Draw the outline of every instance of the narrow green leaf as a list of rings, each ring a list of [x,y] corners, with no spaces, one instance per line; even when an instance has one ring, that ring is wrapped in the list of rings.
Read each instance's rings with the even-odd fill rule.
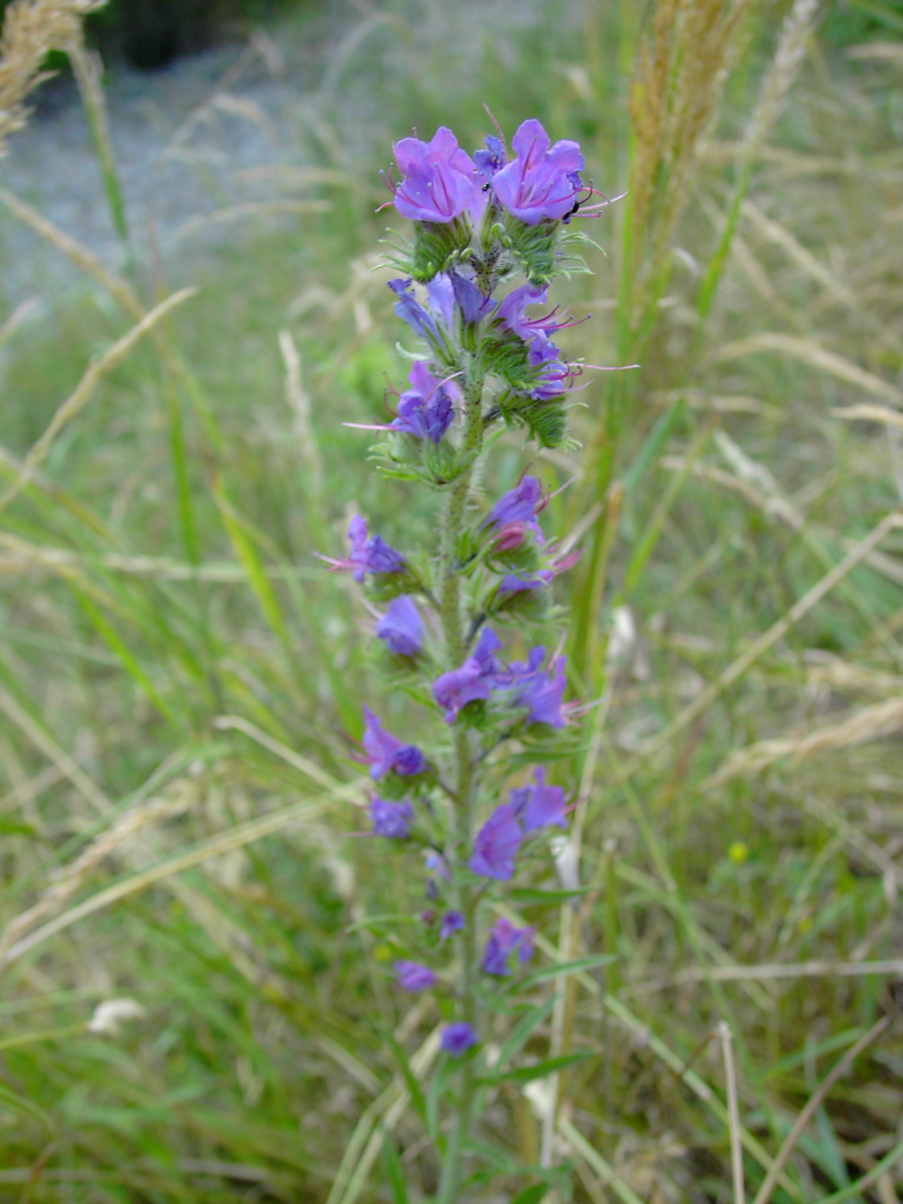
[[[277,596],[261,559],[254,539],[247,529],[247,525],[238,514],[226,495],[220,483],[214,491],[222,520],[234,550],[245,571],[249,584],[268,623],[277,636],[285,643],[289,643],[289,635]]]
[[[571,974],[588,971],[611,963],[617,959],[617,954],[605,954],[592,956],[578,959],[545,967],[527,976],[521,983],[521,989],[527,989],[537,984]]]
[[[410,1204],[406,1186],[402,1164],[394,1143],[388,1133],[383,1129],[382,1138],[381,1156],[385,1174],[392,1192],[395,1204]]]
[[[555,996],[553,993],[547,1000],[533,1008],[515,1025],[506,1041],[501,1048],[496,1065],[501,1067],[516,1053],[520,1050],[538,1026],[542,1024],[552,1013],[555,1003]]]
[[[596,885],[568,890],[549,889],[549,890],[525,888],[516,888],[508,893],[508,897],[513,903],[530,904],[539,903],[557,904],[583,896],[599,889]]]
[[[413,1105],[424,1125],[428,1125],[427,1104],[422,1088],[411,1068],[410,1063],[403,1048],[391,1032],[384,1030],[382,1035],[389,1045],[393,1052],[405,1081]]]
[[[56,1128],[51,1117],[42,1109],[28,1100],[24,1099],[0,1083],[0,1107],[6,1107],[15,1113],[22,1116],[26,1116],[38,1121],[51,1131]]]
[[[630,467],[624,475],[623,482],[625,492],[628,496],[634,491],[641,480],[663,449],[674,428],[685,409],[685,402],[682,396],[659,416],[644,440]]]
[[[36,830],[32,825],[13,819],[0,817],[0,834],[7,835],[16,835],[34,837],[39,836]]]
[[[542,1078],[561,1070],[594,1055],[596,1051],[585,1050],[547,1059],[535,1065],[523,1067],[502,1073],[491,1080],[480,1080],[488,1082],[505,1082],[523,1084]]]
[[[542,1199],[549,1189],[548,1185],[544,1183],[530,1185],[511,1200],[511,1204],[538,1204]]]

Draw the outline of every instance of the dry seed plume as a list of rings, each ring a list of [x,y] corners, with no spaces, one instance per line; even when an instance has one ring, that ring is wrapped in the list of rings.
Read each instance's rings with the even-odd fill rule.
[[[0,155],[7,138],[25,124],[27,113],[23,103],[27,95],[49,75],[41,70],[48,53],[81,41],[81,21],[85,15],[103,6],[106,0],[16,0],[6,10],[0,42]]]

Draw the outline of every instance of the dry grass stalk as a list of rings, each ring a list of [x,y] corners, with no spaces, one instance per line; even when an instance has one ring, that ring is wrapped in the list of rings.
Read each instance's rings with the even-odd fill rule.
[[[623,267],[632,276],[644,258],[654,280],[665,266],[670,239],[687,199],[689,177],[706,130],[717,111],[726,78],[742,42],[741,31],[757,0],[661,0],[657,8],[650,39],[643,45],[628,104],[636,147],[629,179],[632,263]]]
[[[755,157],[762,143],[782,110],[805,55],[807,41],[814,28],[820,0],[796,0],[784,21],[776,52],[762,84],[756,106],[744,135],[740,157],[748,163]]]
[[[42,68],[49,52],[67,48],[71,44],[81,44],[81,21],[85,15],[103,6],[106,0],[17,0],[6,9],[0,45],[0,155],[8,137],[23,127],[27,119],[27,111],[23,103],[28,94],[49,76]]]
[[[140,340],[175,308],[195,294],[196,289],[183,289],[167,298],[147,314],[142,320],[115,343],[99,358],[89,365],[75,390],[59,407],[43,434],[32,447],[22,464],[22,468],[17,478],[0,497],[0,510],[4,509],[32,478],[34,471],[47,455],[54,440],[61,430],[78,415],[91,398],[103,377],[124,361]]]
[[[754,1200],[754,1204],[768,1204],[776,1188],[780,1174],[805,1129],[834,1084],[852,1065],[859,1054],[886,1029],[890,1022],[889,1017],[883,1017],[857,1041],[838,1062],[814,1093],[800,1114],[787,1137]]]
[[[892,531],[903,528],[903,512],[893,510],[832,569],[788,610],[784,616],[763,633],[659,733],[650,742],[643,754],[646,760],[658,755],[678,733],[684,730],[718,698],[747,672],[764,654],[790,631],[810,610],[821,602],[856,566],[864,561]]]
[[[39,922],[59,911],[72,896],[80,889],[107,858],[129,843],[137,833],[185,810],[197,791],[197,784],[182,782],[165,795],[128,810],[119,819],[90,842],[74,862],[67,866],[47,890],[38,902],[10,922],[0,938],[0,965],[7,950]]]
[[[894,698],[880,704],[864,709],[841,723],[824,726],[798,738],[761,741],[731,756],[720,770],[706,780],[703,788],[711,790],[738,776],[758,772],[789,756],[793,767],[822,752],[835,750],[869,742],[888,736],[903,728],[903,700]]]

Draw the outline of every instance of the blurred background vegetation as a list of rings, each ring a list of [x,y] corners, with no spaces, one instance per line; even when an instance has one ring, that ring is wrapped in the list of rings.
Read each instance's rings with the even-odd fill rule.
[[[398,1005],[385,966],[404,952],[404,929],[381,913],[417,914],[421,896],[401,856],[356,839],[360,703],[383,698],[370,618],[346,581],[321,572],[312,552],[336,553],[354,508],[402,548],[429,534],[434,515],[368,471],[365,436],[340,424],[381,418],[387,385],[407,374],[378,245],[394,214],[376,213],[394,139],[448,123],[471,150],[486,136],[486,103],[509,135],[527,115],[581,143],[600,189],[630,195],[586,228],[604,250],[558,296],[588,322],[568,332],[567,350],[595,364],[642,363],[638,373],[593,376],[572,417],[581,448],[535,459],[549,487],[577,479],[549,508],[548,530],[580,532],[585,558],[557,599],[569,610],[574,688],[596,699],[572,774],[587,799],[581,874],[590,888],[577,913],[524,907],[556,948],[612,952],[612,966],[573,985],[569,1038],[598,1054],[564,1084],[557,1150],[576,1204],[735,1201],[719,1021],[733,1032],[748,1199],[888,1204],[901,1197],[903,784],[903,529],[903,357],[903,6],[884,0],[463,3],[176,5],[137,51],[150,5],[122,1],[95,16],[87,34],[109,63],[104,81],[76,47],[73,100],[16,133],[0,166],[5,311],[0,316],[0,614],[0,1200],[40,1202],[399,1201],[399,1164],[412,1201],[428,1197],[436,1171],[386,1032],[414,1055],[436,1017]],[[539,1154],[541,1099],[512,1085],[488,1109],[485,1136],[497,1151],[473,1200],[511,1201]],[[115,1029],[95,1008],[125,997],[142,1009]],[[514,484],[523,452],[510,441],[492,489]],[[388,724],[417,724],[400,689],[382,704]],[[168,67],[138,84],[131,67]],[[195,211],[164,209],[174,191]],[[808,1120],[781,1151],[808,1100]],[[527,1052],[545,1057],[546,1031]]]

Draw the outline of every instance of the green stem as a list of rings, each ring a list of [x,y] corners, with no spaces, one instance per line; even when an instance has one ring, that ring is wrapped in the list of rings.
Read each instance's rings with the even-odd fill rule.
[[[465,658],[469,625],[462,614],[458,550],[470,488],[473,459],[471,465],[455,482],[448,495],[442,537],[439,592],[441,619],[449,667],[458,668]],[[464,1173],[464,1150],[471,1128],[476,1090],[475,1063],[469,1058],[463,1066],[455,1118],[444,1156],[438,1204],[456,1204]],[[453,843],[458,856],[472,845],[475,796],[475,759],[467,731],[459,724],[454,731],[455,776],[454,781],[455,807],[453,821]],[[476,1028],[478,1020],[474,983],[476,960],[476,915],[478,899],[471,885],[463,884],[459,892],[459,907],[464,918],[464,926],[458,940],[462,959],[461,993],[462,1020]],[[481,375],[467,379],[465,391],[465,422],[461,448],[462,456],[475,457],[481,445],[483,433],[482,397],[483,381]]]

